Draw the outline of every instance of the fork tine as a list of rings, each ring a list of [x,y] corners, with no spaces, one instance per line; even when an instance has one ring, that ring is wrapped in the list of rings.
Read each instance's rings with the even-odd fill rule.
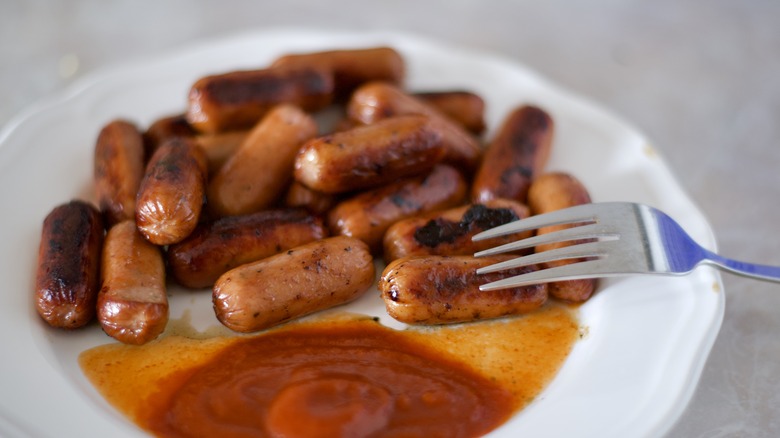
[[[604,259],[598,259],[579,262],[557,267],[542,269],[485,284],[478,287],[482,291],[487,291],[526,286],[536,284],[552,282],[599,277],[605,276],[606,272],[604,271],[606,266]]]
[[[477,241],[535,229],[546,226],[579,223],[596,222],[598,209],[592,204],[584,204],[578,206],[533,216],[496,227],[477,234],[471,238],[473,241]]]
[[[545,244],[556,243],[575,240],[599,238],[604,239],[614,239],[620,236],[616,233],[607,231],[600,224],[594,223],[585,225],[581,225],[523,239],[474,253],[474,257],[480,257],[504,253]]]
[[[477,274],[482,274],[504,270],[518,267],[544,263],[561,260],[597,257],[602,257],[606,255],[605,245],[611,242],[590,242],[586,243],[563,247],[524,256],[490,265],[477,269]]]

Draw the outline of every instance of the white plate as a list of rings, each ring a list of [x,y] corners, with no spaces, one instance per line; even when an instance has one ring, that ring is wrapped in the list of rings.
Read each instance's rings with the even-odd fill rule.
[[[408,88],[415,90],[466,88],[480,93],[487,103],[488,138],[510,109],[525,102],[540,105],[553,115],[557,128],[549,169],[569,171],[581,179],[597,201],[625,200],[648,203],[668,212],[708,248],[716,245],[707,223],[680,188],[646,139],[630,126],[586,100],[562,90],[518,64],[489,55],[453,48],[412,36],[393,33],[367,33],[273,30],[204,43],[166,56],[99,72],[15,118],[0,134],[0,203],[3,207],[0,258],[0,342],[4,358],[0,363],[0,436],[143,436],[142,432],[110,408],[82,376],[75,358],[88,347],[112,341],[96,326],[70,333],[48,328],[35,313],[32,299],[33,281],[42,220],[54,206],[74,198],[93,199],[91,184],[93,146],[100,127],[110,120],[122,116],[145,126],[160,116],[182,112],[188,87],[203,74],[263,66],[284,52],[389,44],[400,50],[408,62]],[[581,322],[589,334],[577,344],[556,378],[537,400],[495,432],[493,436],[657,436],[667,431],[682,413],[693,392],[723,317],[724,295],[718,273],[704,267],[684,278],[633,278],[605,281],[597,294],[580,311]],[[215,324],[208,293],[195,294],[172,290],[171,318],[178,318],[188,308],[198,329]],[[374,292],[351,306],[383,317],[382,322],[390,322]]]

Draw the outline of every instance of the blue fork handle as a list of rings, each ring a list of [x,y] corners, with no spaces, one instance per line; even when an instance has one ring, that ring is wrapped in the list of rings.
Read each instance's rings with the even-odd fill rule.
[[[743,276],[756,279],[774,282],[780,282],[780,267],[743,262],[723,257],[709,251],[705,251],[706,258],[705,262],[732,273]]]

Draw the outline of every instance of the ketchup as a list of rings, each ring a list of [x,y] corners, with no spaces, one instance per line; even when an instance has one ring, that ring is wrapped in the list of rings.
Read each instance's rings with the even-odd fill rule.
[[[519,318],[456,326],[398,331],[387,328],[366,317],[343,317],[291,324],[252,337],[230,337],[195,340],[173,335],[138,348],[113,344],[86,351],[80,358],[82,369],[109,401],[142,428],[160,437],[220,436],[225,437],[468,437],[484,435],[502,424],[542,389],[561,365],[577,336],[578,327],[571,313],[557,306]]]

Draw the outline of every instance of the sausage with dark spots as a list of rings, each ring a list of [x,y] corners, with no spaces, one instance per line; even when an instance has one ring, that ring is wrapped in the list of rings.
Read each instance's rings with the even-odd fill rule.
[[[374,282],[375,269],[368,247],[360,240],[345,236],[337,236],[313,242],[261,260],[243,265],[227,272],[218,279],[213,288],[213,302],[216,315],[221,323],[236,332],[255,332],[306,315],[352,301],[362,295]]]
[[[353,94],[347,106],[347,112],[349,117],[363,124],[370,124],[385,118],[399,115],[420,114],[428,116],[434,127],[441,135],[445,150],[444,162],[454,165],[465,173],[472,174],[477,168],[482,152],[482,146],[476,138],[457,123],[440,112],[436,108],[390,84],[381,82],[372,82],[358,88]]]
[[[381,276],[378,287],[389,314],[398,321],[411,324],[442,324],[474,321],[527,313],[540,308],[547,301],[547,285],[543,284],[493,291],[479,291],[479,285],[532,271],[534,267],[518,268],[498,273],[476,275],[478,268],[513,258],[512,256],[500,256],[484,258],[475,258],[471,256],[413,256],[398,259],[388,264]]]
[[[94,207],[86,202],[75,200],[52,209],[44,220],[38,254],[38,264],[35,282],[35,307],[39,315],[51,326],[70,329],[83,326],[94,318],[96,301],[99,288],[101,254],[104,232],[103,223],[100,212]]]
[[[383,235],[393,223],[422,213],[454,207],[463,202],[467,188],[465,180],[458,171],[447,165],[439,164],[428,175],[407,178],[385,186],[360,193],[341,202],[329,212],[328,224],[333,234],[340,234],[359,238],[365,242],[376,252],[381,250]]]
[[[429,117],[417,115],[411,115],[384,119],[370,125],[362,126],[310,140],[301,147],[295,161],[295,177],[297,181],[314,190],[326,193],[340,193],[376,187],[405,177],[426,173],[444,156],[444,150],[440,135],[432,126]]]
[[[302,209],[267,210],[248,215],[226,217],[207,224],[202,224],[185,240],[169,247],[167,253],[168,264],[172,274],[178,283],[189,288],[211,287],[220,276],[227,271],[243,264],[262,259],[297,246],[326,237],[326,230],[321,219]]]
[[[315,111],[323,108],[331,102],[333,97],[333,76],[331,70],[311,67],[299,68],[289,68],[278,67],[261,70],[240,71],[205,77],[197,81],[190,90],[187,120],[200,133],[213,133],[248,129],[255,125],[263,116],[275,106],[285,103],[295,105],[306,111]]]
[[[530,232],[476,242],[472,242],[471,237],[480,232],[500,225],[527,217],[530,211],[525,205],[511,200],[497,199],[480,204],[470,204],[443,211],[429,213],[398,221],[389,228],[383,237],[384,261],[389,262],[398,258],[414,255],[472,255],[476,252],[529,236]]]
[[[492,199],[503,198],[526,202],[527,194],[533,178],[543,171],[548,159],[553,139],[554,124],[552,118],[542,109],[532,106],[523,106],[510,113],[504,121],[499,132],[488,146],[479,169],[473,181],[471,197],[474,202],[482,202]]]

